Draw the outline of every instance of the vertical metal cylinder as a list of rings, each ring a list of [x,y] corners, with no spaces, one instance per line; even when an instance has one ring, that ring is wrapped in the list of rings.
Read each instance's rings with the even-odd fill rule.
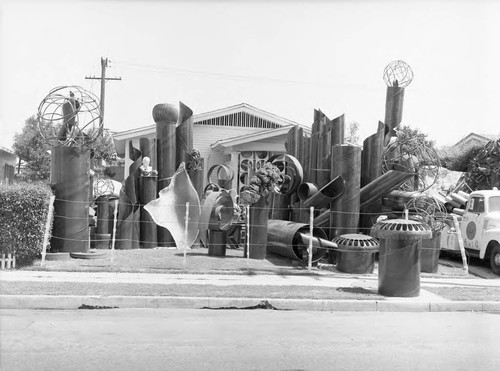
[[[158,168],[157,161],[156,140],[153,138],[147,138],[143,137],[141,138],[140,139],[140,150],[143,158],[145,157],[149,157],[150,159],[150,166],[155,170]]]
[[[402,219],[393,219],[379,222],[372,227],[371,232],[372,236],[380,239],[378,283],[378,292],[383,295],[387,296],[404,297],[415,297],[419,295],[420,291],[420,259],[422,239],[429,239],[432,235],[432,231],[427,225],[414,221]]]
[[[187,165],[191,158],[191,153],[193,149],[193,128],[194,126],[192,117],[193,113],[191,109],[181,102],[179,102],[179,124],[176,128],[176,169],[183,161]]]
[[[350,145],[338,145],[332,147],[331,173],[332,177],[341,176],[345,182],[345,190],[343,195],[332,202],[330,208],[331,212],[330,217],[330,229],[329,238],[332,239],[336,236],[343,234],[356,233],[358,229],[360,201],[360,181],[361,159],[361,148]]]
[[[227,235],[226,231],[218,230],[209,230],[208,254],[210,256],[219,256],[224,257],[226,254]]]
[[[269,217],[268,216],[269,210],[266,197],[261,197],[257,202],[250,206],[249,211],[250,215],[248,216],[250,225],[249,229],[247,232],[247,237],[249,240],[249,259],[266,259],[267,239],[268,221]]]
[[[53,252],[87,252],[89,248],[89,198],[89,187],[90,151],[82,147],[53,146],[51,153],[52,158],[51,171],[52,188],[55,194],[54,213],[54,219],[51,242],[51,248]]]
[[[385,114],[385,130],[384,145],[387,145],[392,137],[396,136],[394,129],[402,122],[402,118],[404,97],[404,88],[402,87],[389,86],[387,89],[386,99]]]
[[[106,234],[110,233],[109,228],[110,211],[109,202],[109,196],[101,196],[96,200],[97,208],[97,215],[96,232],[99,234]]]
[[[142,192],[141,197],[141,206],[140,219],[141,223],[140,234],[141,248],[155,248],[157,244],[157,226],[151,217],[151,215],[142,207],[156,198],[157,190],[157,176],[141,176],[141,188]]]
[[[332,120],[330,126],[331,126],[330,133],[331,138],[330,143],[331,146],[344,144],[345,130],[345,116],[343,113],[342,115]]]
[[[153,118],[156,124],[157,149],[158,183],[158,192],[168,186],[170,179],[174,174],[176,170],[176,126],[179,114],[177,106],[172,104],[157,104],[153,109]],[[159,246],[176,246],[173,238],[168,230],[162,227],[158,227],[157,236]]]

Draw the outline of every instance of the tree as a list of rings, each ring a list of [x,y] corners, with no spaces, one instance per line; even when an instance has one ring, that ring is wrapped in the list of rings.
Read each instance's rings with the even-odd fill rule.
[[[45,142],[39,132],[37,116],[30,116],[25,122],[25,124],[21,133],[16,133],[14,137],[13,149],[20,159],[25,162],[25,166],[21,175],[21,179],[31,181],[48,180],[50,176],[50,161],[51,157],[50,152],[51,146]]]
[[[40,134],[38,120],[36,116],[32,116],[25,121],[25,125],[21,133],[15,134],[13,148],[15,152],[21,160],[26,163],[20,178],[27,181],[46,180],[50,179],[50,166],[51,154],[50,156],[51,145],[44,140]],[[116,159],[116,152],[112,137],[108,130],[103,130],[102,133],[90,146],[93,153],[94,159],[108,161]],[[48,127],[51,123],[41,122],[40,125],[44,125]],[[49,132],[48,129],[43,131]]]
[[[349,123],[345,137],[345,141],[350,143],[359,145],[360,143],[359,129],[359,125],[357,122],[353,121]]]
[[[398,140],[401,143],[405,143],[410,142],[415,144],[413,145],[419,145],[430,148],[435,149],[435,141],[428,138],[428,134],[423,133],[418,129],[414,129],[407,125],[400,125],[395,130],[397,134]]]

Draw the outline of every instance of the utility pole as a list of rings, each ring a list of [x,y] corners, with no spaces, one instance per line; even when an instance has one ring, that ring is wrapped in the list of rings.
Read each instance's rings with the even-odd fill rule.
[[[121,77],[112,77],[106,78],[106,68],[109,68],[108,64],[109,60],[106,58],[101,57],[101,77],[91,76],[86,76],[85,79],[101,80],[100,81],[100,126],[102,127],[104,117],[105,95],[105,84],[107,80],[121,80]]]

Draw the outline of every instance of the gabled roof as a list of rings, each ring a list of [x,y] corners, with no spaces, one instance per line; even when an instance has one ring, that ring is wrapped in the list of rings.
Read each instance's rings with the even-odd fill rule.
[[[480,134],[474,133],[472,132],[463,138],[454,145],[454,147],[456,146],[460,146],[472,140],[475,140],[480,141],[486,143],[490,141],[491,140],[495,140],[500,139],[500,135],[484,134]]]
[[[255,133],[232,137],[217,141],[209,146],[213,149],[221,149],[246,143],[254,142],[275,137],[280,136],[287,134],[290,129],[294,127],[294,125],[290,125],[275,129],[263,130]]]

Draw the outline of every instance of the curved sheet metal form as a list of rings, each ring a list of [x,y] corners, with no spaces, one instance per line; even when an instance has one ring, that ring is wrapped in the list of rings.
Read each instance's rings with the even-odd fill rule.
[[[343,113],[342,115],[332,120],[328,124],[330,127],[330,136],[331,138],[330,142],[330,146],[339,145],[344,144],[345,132],[345,116]]]
[[[361,170],[361,187],[363,187],[382,175],[382,166],[383,148],[385,124],[379,121],[378,125],[378,129],[376,133],[370,136],[363,141],[362,161]]]
[[[159,193],[159,198],[148,203],[143,209],[149,212],[155,223],[169,230],[178,248],[183,247],[186,242],[187,249],[194,243],[198,235],[198,229],[200,217],[200,203],[198,195],[193,185],[185,168],[185,164],[182,162],[177,171],[172,178],[171,182],[167,188],[162,189]],[[185,229],[186,205],[189,201],[189,217],[187,239],[185,237]]]
[[[312,207],[319,208],[323,208],[340,196],[344,193],[345,189],[345,182],[342,176],[337,176],[325,185],[317,192],[303,202],[303,207],[307,208]]]
[[[272,155],[267,161],[278,167],[284,178],[284,181],[278,193],[290,195],[296,192],[299,186],[303,182],[304,176],[303,167],[297,158],[291,155],[285,154],[280,154],[276,155]]]
[[[319,191],[317,185],[313,183],[308,182],[304,182],[302,183],[301,183],[297,191],[297,195],[298,195],[300,201],[304,201],[309,198],[315,194]]]
[[[414,174],[395,170],[390,170],[379,177],[363,187],[360,191],[360,201],[361,207],[367,206],[373,202],[379,200],[393,190],[402,184],[409,179],[414,176]]]
[[[390,143],[391,138],[397,136],[394,129],[401,123],[402,119],[404,96],[404,88],[395,86],[388,86],[387,89],[386,99],[385,114],[385,128],[384,145],[386,146]]]
[[[176,129],[176,168],[183,162],[186,164],[188,164],[191,158],[191,154],[193,149],[193,129],[194,125],[193,120],[193,111],[187,106],[183,103],[179,101],[179,106],[178,123]]]
[[[133,147],[132,141],[129,141],[129,157],[133,162],[129,168],[129,175],[125,180],[125,185],[120,189],[118,212],[118,220],[116,234],[116,249],[134,249],[139,248],[140,228],[140,197],[139,168],[141,164],[141,152],[137,148]]]
[[[90,181],[89,177],[90,161],[90,151],[82,147],[52,146],[51,155],[52,159],[51,174],[52,188],[55,194],[54,213],[54,219],[51,242],[51,252],[87,252],[89,248],[89,227],[88,214]]]
[[[308,250],[308,239],[303,236],[308,235],[311,227],[307,224],[288,221],[270,219],[268,222],[267,237],[267,251],[297,260],[308,261],[307,248]],[[327,239],[326,233],[321,228],[313,227],[313,252],[312,261],[315,262],[320,260],[325,254],[327,250],[320,247],[329,247],[331,244]]]
[[[177,105],[165,103],[155,105],[152,111],[153,118],[156,124],[158,181],[158,190],[162,190],[169,185],[170,179],[174,174],[176,170],[176,127],[179,115],[178,107]],[[161,227],[159,227],[157,232],[158,246],[173,246],[174,242],[172,237],[168,231]]]
[[[209,247],[208,230],[225,231],[229,229],[232,224],[234,213],[234,205],[232,197],[228,192],[223,190],[219,192],[211,192],[208,194],[203,202],[201,209],[201,214],[199,224],[199,234],[201,243],[206,247]]]

